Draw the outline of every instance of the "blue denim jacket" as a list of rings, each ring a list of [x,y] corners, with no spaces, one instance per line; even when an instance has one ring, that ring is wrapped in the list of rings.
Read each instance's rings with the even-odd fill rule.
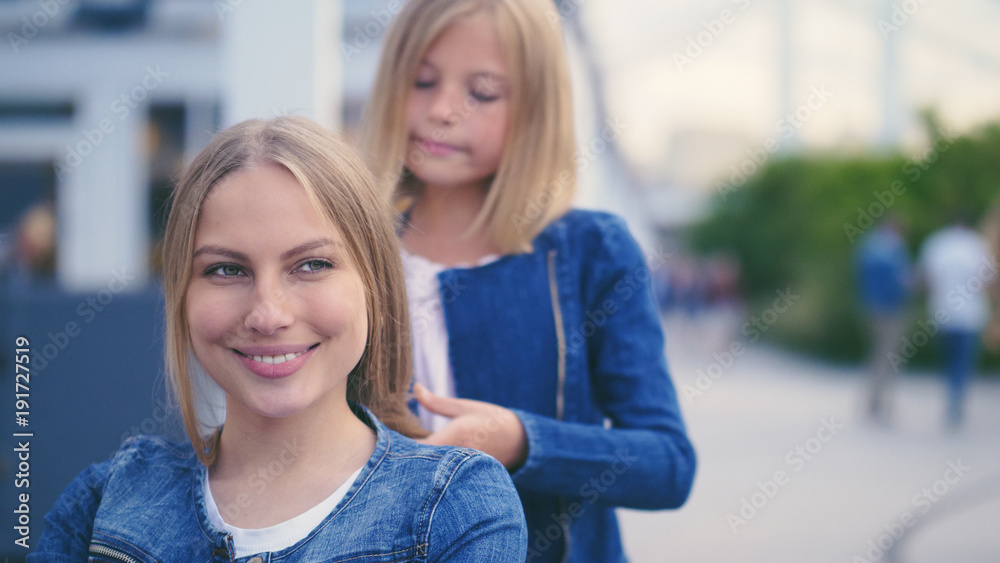
[[[523,515],[508,474],[496,460],[469,449],[423,446],[385,427],[367,411],[357,413],[378,433],[374,453],[340,503],[308,537],[286,550],[258,555],[263,562],[383,562],[420,561],[507,562],[522,561],[527,537]],[[157,438],[141,437],[128,440],[112,460],[90,466],[70,484],[46,519],[46,529],[29,561],[110,561],[165,562],[234,562],[231,535],[214,527],[207,517],[203,494],[204,469],[189,444],[173,445]]]
[[[695,454],[688,440],[666,364],[663,333],[651,289],[650,269],[663,266],[661,261],[650,266],[622,220],[606,213],[573,210],[547,227],[533,242],[533,252],[509,255],[479,268],[446,270],[438,274],[457,396],[506,406],[518,414],[526,430],[529,447],[527,462],[512,475],[524,507],[529,529],[527,561],[615,562],[624,560],[614,507],[657,509],[680,507],[689,495],[695,470]]]

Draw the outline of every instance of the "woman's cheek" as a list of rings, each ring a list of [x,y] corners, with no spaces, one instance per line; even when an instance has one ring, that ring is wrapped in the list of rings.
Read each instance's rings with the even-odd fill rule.
[[[238,313],[237,305],[225,292],[197,291],[188,293],[188,320],[192,339],[196,338],[204,340],[214,340],[220,338],[223,334],[236,328],[238,324],[235,317]]]

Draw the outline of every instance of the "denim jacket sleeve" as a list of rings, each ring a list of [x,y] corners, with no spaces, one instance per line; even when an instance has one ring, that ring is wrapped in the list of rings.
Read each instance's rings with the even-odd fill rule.
[[[54,507],[45,517],[46,527],[33,552],[27,558],[27,562],[75,562],[87,560],[94,520],[100,503],[104,486],[108,476],[110,460],[88,467],[68,486],[58,499]]]
[[[607,319],[585,340],[587,365],[594,403],[611,427],[562,421],[523,411],[515,411],[524,425],[529,445],[527,461],[512,476],[517,487],[573,498],[582,498],[593,504],[649,509],[676,508],[685,502],[692,486],[695,469],[695,456],[682,420],[676,394],[667,370],[662,329],[650,282],[650,270],[642,251],[620,218],[601,214],[595,225],[577,238],[584,244],[580,297],[584,311],[605,313]]]
[[[527,530],[520,501],[507,472],[500,463],[484,454],[477,452],[459,461],[459,465],[448,481],[445,492],[431,514],[427,561],[522,563],[527,549]]]

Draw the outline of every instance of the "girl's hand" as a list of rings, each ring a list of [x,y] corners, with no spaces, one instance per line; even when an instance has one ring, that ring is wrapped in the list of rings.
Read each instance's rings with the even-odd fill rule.
[[[497,459],[512,473],[524,463],[528,450],[526,433],[518,416],[508,409],[486,402],[465,399],[438,397],[420,384],[414,384],[414,394],[419,403],[431,412],[453,419],[443,428],[418,442],[430,445],[450,445],[477,449]]]

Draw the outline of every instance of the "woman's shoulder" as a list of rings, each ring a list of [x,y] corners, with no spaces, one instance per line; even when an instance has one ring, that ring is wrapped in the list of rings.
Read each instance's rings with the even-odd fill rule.
[[[161,468],[190,469],[197,467],[200,463],[191,444],[187,442],[175,442],[160,436],[150,435],[136,435],[125,440],[110,461],[110,465],[113,470],[136,465]]]
[[[376,447],[366,467],[362,469],[330,522],[340,522],[341,526],[327,526],[335,540],[341,545],[345,537],[368,546],[369,551],[395,555],[394,561],[411,553],[423,553],[428,560],[488,560],[491,553],[524,553],[527,535],[520,501],[509,475],[498,461],[476,450],[451,446],[434,446],[420,443],[386,427],[371,416],[372,427],[377,431]],[[373,510],[372,506],[391,507],[391,510]],[[420,538],[420,545],[413,546],[413,538]]]
[[[495,459],[474,449],[451,446],[441,446],[425,444],[404,435],[388,426],[367,407],[352,403],[352,408],[357,416],[377,433],[377,448],[373,456],[373,462],[384,459],[396,464],[409,465],[413,471],[435,472],[439,468],[464,463],[471,459],[476,463],[482,458],[498,463]]]
[[[125,440],[117,451],[104,461],[92,464],[83,470],[64,491],[54,510],[64,509],[78,511],[89,505],[95,511],[98,504],[107,507],[131,506],[129,499],[133,498],[146,488],[162,488],[170,482],[180,483],[193,475],[192,471],[199,463],[190,445],[174,443],[157,436],[134,436]]]
[[[475,449],[452,446],[429,445],[417,441],[389,428],[366,408],[362,407],[355,411],[375,430],[378,435],[376,449],[370,461],[372,472],[363,477],[367,494],[384,498],[395,497],[401,502],[422,500],[433,503],[440,501],[447,491],[483,491],[486,496],[495,496],[484,491],[501,490],[500,496],[509,495],[516,499],[517,495],[509,475],[501,463],[494,458]]]
[[[444,468],[457,466],[466,463],[481,464],[499,463],[493,458],[475,449],[452,446],[428,445],[407,437],[393,430],[386,428],[387,436],[387,446],[385,455],[387,459],[404,461],[413,465],[415,470],[421,471],[436,472]]]
[[[492,488],[498,485],[514,490],[508,473],[501,463],[494,458],[475,449],[452,446],[440,446],[423,444],[388,429],[388,442],[384,458],[391,466],[390,472],[407,477],[406,481],[419,488],[428,487],[442,491],[450,487],[467,488]]]
[[[391,482],[386,484],[392,488],[390,495],[395,494],[427,507],[436,507],[441,510],[450,510],[451,505],[473,503],[479,506],[490,506],[491,513],[517,515],[521,511],[519,498],[509,473],[499,461],[484,453],[473,449],[453,446],[433,446],[420,443],[395,433],[390,439],[390,446],[385,457],[390,462],[383,473]]]

